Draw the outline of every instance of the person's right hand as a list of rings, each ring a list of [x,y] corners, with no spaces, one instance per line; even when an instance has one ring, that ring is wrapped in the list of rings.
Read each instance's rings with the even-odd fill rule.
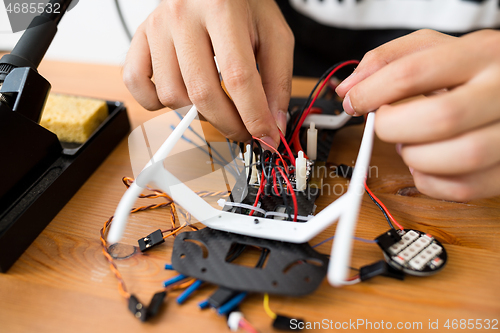
[[[164,0],[139,28],[135,34],[126,58],[123,73],[124,82],[136,100],[148,110],[156,110],[164,107],[177,108],[194,103],[201,114],[225,136],[236,141],[246,141],[253,135],[276,147],[279,142],[279,133],[276,124],[284,131],[286,130],[286,112],[290,98],[293,61],[293,35],[274,0]],[[227,96],[221,87],[214,60],[215,54],[226,88],[232,99]]]

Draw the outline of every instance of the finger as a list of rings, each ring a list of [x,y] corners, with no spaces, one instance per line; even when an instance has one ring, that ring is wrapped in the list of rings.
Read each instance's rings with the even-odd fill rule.
[[[163,106],[157,96],[155,84],[151,80],[153,74],[150,51],[143,25],[141,25],[137,30],[131,42],[130,48],[127,54],[123,70],[123,80],[128,89],[140,105],[149,110],[156,110],[164,107]]]
[[[392,106],[384,105],[378,109],[375,126],[377,135],[383,140],[388,142],[417,143],[430,142],[447,139],[463,133],[500,120],[499,103],[500,105],[500,95],[495,87],[500,85],[500,71],[488,70],[482,78],[458,87],[450,91],[426,98],[419,98]]]
[[[445,176],[426,174],[415,170],[413,173],[415,184],[419,191],[425,194],[435,198],[460,202],[466,202],[475,199],[485,198],[500,195],[500,164],[496,164],[490,168],[473,173],[464,175],[450,176]]]
[[[293,57],[294,41],[293,34],[284,19],[281,15],[276,4],[273,2],[269,4],[274,8],[263,8],[263,10],[275,10],[277,14],[271,17],[268,15],[261,15],[268,20],[260,22],[258,33],[260,39],[257,59],[262,80],[262,84],[266,95],[269,108],[280,130],[285,134],[287,125],[287,111],[291,94],[291,86],[293,71]],[[277,23],[276,18],[281,18]]]
[[[444,88],[455,87],[469,80],[483,65],[481,61],[477,61],[477,51],[463,52],[469,46],[468,41],[458,39],[452,42],[408,55],[389,64],[367,78],[352,88],[347,95],[354,110],[358,114],[363,114],[376,109],[385,104],[389,104],[410,97],[427,93]]]
[[[249,23],[240,18],[248,16],[246,9],[241,2],[229,2],[230,6],[225,6],[224,10],[214,5],[214,14],[208,16],[207,26],[225,85],[249,133],[254,136],[261,138],[274,147],[279,143],[279,133],[276,122],[270,112],[261,80],[257,69],[249,31]]]
[[[158,15],[164,15],[164,11],[154,11],[148,19],[147,32],[147,37],[150,48],[152,65],[157,96],[162,105],[174,109],[191,104],[181,75],[173,43],[169,31],[169,27],[166,25],[167,21]]]
[[[339,85],[336,89],[337,94],[343,98],[352,87],[388,64],[406,55],[432,47],[456,39],[454,37],[431,30],[427,29],[423,29],[396,39],[382,45],[366,53],[354,72]]]
[[[487,168],[500,162],[500,152],[498,148],[500,145],[500,122],[498,122],[458,136],[451,139],[425,144],[411,145],[403,145],[401,151],[401,155],[408,166],[423,173],[429,173],[437,175],[451,175],[468,173]]]
[[[213,56],[212,48],[205,29],[199,24],[191,24],[187,25],[177,25],[175,29],[172,33],[177,56],[183,79],[186,85],[187,91],[191,102],[195,104],[201,114],[224,135],[233,140],[242,142],[247,141],[250,137],[239,115],[230,99],[226,95],[221,87]]]

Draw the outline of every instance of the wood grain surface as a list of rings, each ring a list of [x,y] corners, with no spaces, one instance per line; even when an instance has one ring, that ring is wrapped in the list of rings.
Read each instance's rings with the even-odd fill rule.
[[[444,270],[435,276],[422,278],[409,276],[403,281],[380,277],[352,286],[333,288],[325,280],[315,293],[299,298],[271,296],[270,306],[275,312],[312,322],[330,321],[342,323],[361,319],[365,321],[390,323],[422,322],[422,329],[409,331],[429,331],[429,321],[439,320],[439,331],[455,331],[443,327],[447,319],[483,319],[500,319],[500,197],[463,203],[447,202],[426,197],[416,191],[411,175],[392,145],[376,139],[371,164],[379,171],[369,179],[369,185],[403,226],[431,233],[445,245],[450,260]],[[9,271],[0,275],[0,332],[228,332],[225,317],[220,317],[213,311],[199,311],[197,304],[213,291],[214,287],[204,287],[181,307],[175,301],[176,292],[170,294],[160,314],[149,323],[141,323],[128,311],[126,302],[118,292],[116,281],[101,252],[98,232],[106,219],[112,215],[125,189],[121,181],[122,176],[132,176],[127,143],[125,138]],[[166,111],[148,112],[136,103],[122,84],[120,67],[43,61],[39,70],[52,84],[54,92],[66,93],[126,102],[133,128]],[[170,260],[173,239],[167,239],[166,243],[144,254],[139,253],[117,263],[130,291],[147,303],[153,294],[161,289],[162,282],[176,273],[162,269]],[[137,239],[160,227],[168,226],[168,210],[135,213],[130,220],[123,243],[135,245]],[[351,165],[357,154],[362,132],[361,125],[340,130],[330,153],[330,162]],[[388,229],[385,219],[376,206],[365,195],[356,232],[357,236],[372,239]],[[272,332],[271,321],[262,308],[262,295],[251,295],[241,308],[247,319],[261,332]],[[382,254],[377,245],[355,242],[351,266],[358,267],[382,259]],[[313,80],[296,78],[293,84],[293,95],[306,95],[313,84]],[[324,182],[332,189],[346,185],[346,180],[329,176]],[[333,194],[321,196],[318,202],[319,210],[339,196]],[[335,229],[334,225],[310,242],[314,244],[334,234]],[[329,253],[331,242],[318,247],[320,252]],[[375,331],[362,326],[357,331]],[[142,198],[137,204],[147,202]]]

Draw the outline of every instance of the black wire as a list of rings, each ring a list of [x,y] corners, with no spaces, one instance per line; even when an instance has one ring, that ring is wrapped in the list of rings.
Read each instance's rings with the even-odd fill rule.
[[[264,150],[263,150],[261,145],[259,141],[257,140],[256,139],[255,143],[257,147],[254,148],[253,151],[255,153],[256,159],[255,164],[256,162],[256,167],[259,172],[259,174],[261,173],[263,166],[263,160],[262,155]],[[260,162],[260,163],[258,162],[259,160]]]
[[[262,250],[258,261],[256,265],[256,268],[262,268],[268,255],[270,251],[266,248],[262,248]]]
[[[272,181],[271,177],[272,175],[273,161],[273,155],[269,150],[265,150],[261,158],[261,165],[263,169],[265,178],[268,183],[272,185]],[[266,163],[265,161],[269,156],[269,161],[266,167]]]
[[[231,262],[235,260],[237,258],[243,253],[247,246],[243,244],[235,243],[231,248],[226,258],[226,262]],[[268,255],[270,252],[270,250],[266,248],[261,248],[261,252],[257,263],[255,267],[258,268],[262,268]]]
[[[374,198],[367,190],[366,192],[370,198],[377,206],[382,212],[384,215],[391,229],[396,230],[393,225],[392,222],[386,212],[383,208]]]
[[[243,142],[239,142],[238,144],[239,144],[240,151],[243,156],[245,150],[245,146]]]
[[[241,255],[246,248],[246,245],[237,243],[234,247],[233,245],[226,258],[226,262],[231,262],[233,261]]]
[[[130,41],[132,40],[132,35],[128,27],[120,7],[119,0],[115,0],[115,5],[120,21],[125,33]]]
[[[280,193],[283,199],[283,201],[285,208],[285,212],[287,213],[289,222],[290,221],[294,220],[293,219],[291,216],[290,210],[288,205],[287,192],[284,187],[282,180],[282,176],[280,172],[277,170],[275,170],[276,175],[280,188]],[[275,166],[275,168],[279,168],[279,166]]]
[[[307,107],[310,103],[312,99],[312,97],[316,89],[319,85],[328,75],[331,71],[346,61],[341,61],[332,66],[322,74],[322,75],[317,82],[309,95],[300,112],[298,116],[294,125],[288,133],[286,139],[287,142],[290,142],[291,138],[297,127],[299,122]]]

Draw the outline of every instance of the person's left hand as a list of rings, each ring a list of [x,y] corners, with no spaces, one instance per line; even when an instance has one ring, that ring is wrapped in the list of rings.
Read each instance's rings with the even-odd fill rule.
[[[348,114],[361,115],[377,110],[375,127],[377,135],[384,141],[398,143],[400,154],[412,173],[417,188],[423,193],[433,197],[461,202],[500,194],[500,31],[484,30],[456,38],[428,30],[423,30],[388,43],[372,51],[365,56],[353,75],[336,89],[339,95],[344,98],[344,109]],[[437,91],[441,93],[395,105],[389,104],[423,94],[430,94]]]

